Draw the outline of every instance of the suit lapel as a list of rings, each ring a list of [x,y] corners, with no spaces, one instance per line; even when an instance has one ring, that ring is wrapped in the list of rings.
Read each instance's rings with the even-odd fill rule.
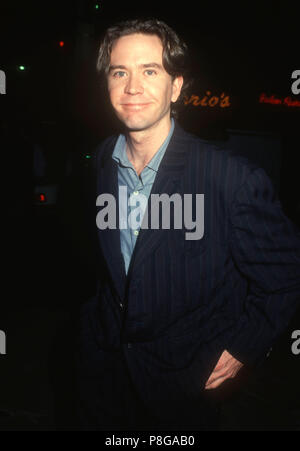
[[[157,229],[151,229],[151,219],[150,196],[153,194],[166,194],[170,196],[175,193],[181,193],[180,184],[186,161],[187,153],[187,139],[188,135],[176,124],[174,132],[160,165],[149,197],[148,207],[148,229],[141,229],[138,237],[132,257],[129,269],[130,275],[134,272],[135,268],[139,268],[143,261],[149,257],[160,244],[164,238],[167,231],[161,228]]]
[[[100,159],[97,172],[97,177],[98,181],[97,186],[98,195],[103,193],[108,194],[112,194],[116,202],[116,229],[112,229],[98,230],[98,236],[103,255],[107,264],[116,290],[120,298],[123,299],[125,295],[125,291],[126,277],[124,261],[121,251],[120,241],[119,220],[119,206],[118,183],[118,166],[115,160],[112,159],[112,153],[117,139],[114,139],[105,150],[103,157]]]

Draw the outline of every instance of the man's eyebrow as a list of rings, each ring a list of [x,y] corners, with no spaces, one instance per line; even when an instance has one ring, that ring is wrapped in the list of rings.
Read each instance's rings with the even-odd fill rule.
[[[110,65],[109,68],[109,72],[111,72],[117,69],[125,69],[127,68],[123,65]]]
[[[141,64],[140,67],[145,68],[151,68],[153,67],[159,69],[163,69],[162,65],[158,63],[153,62],[149,63]],[[122,65],[110,65],[109,68],[109,73],[115,70],[120,69],[125,70],[127,69],[126,66]]]
[[[154,62],[150,63],[140,65],[145,68],[154,67],[160,69],[162,69],[162,65]]]

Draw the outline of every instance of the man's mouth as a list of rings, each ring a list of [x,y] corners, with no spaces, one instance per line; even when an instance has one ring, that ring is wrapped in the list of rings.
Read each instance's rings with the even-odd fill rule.
[[[123,109],[135,111],[139,111],[149,106],[151,104],[149,103],[123,103],[121,105]]]

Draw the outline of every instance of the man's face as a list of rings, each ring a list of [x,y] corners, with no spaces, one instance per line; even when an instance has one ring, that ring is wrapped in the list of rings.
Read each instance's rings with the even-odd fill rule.
[[[111,102],[116,114],[129,130],[136,131],[146,130],[158,123],[162,120],[170,118],[170,108],[171,102],[175,102],[179,97],[183,81],[182,77],[178,77],[174,81],[164,68],[162,60],[163,48],[161,41],[156,35],[132,34],[132,35],[121,37],[114,43],[111,54],[108,78],[108,89]]]

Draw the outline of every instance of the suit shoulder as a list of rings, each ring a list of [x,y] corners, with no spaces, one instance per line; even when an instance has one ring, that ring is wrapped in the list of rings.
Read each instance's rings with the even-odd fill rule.
[[[187,168],[187,173],[199,184],[201,180],[205,180],[205,189],[212,189],[219,193],[223,196],[227,196],[228,200],[232,199],[245,183],[250,180],[254,173],[260,174],[261,181],[269,179],[263,168],[243,156],[239,155],[232,149],[224,148],[218,144],[198,137],[194,135],[190,135],[187,141],[189,143],[188,147],[189,161]]]
[[[118,137],[115,135],[113,135],[106,138],[97,145],[93,153],[94,166],[97,167],[99,163],[104,162],[112,153],[116,142]]]
[[[223,170],[232,171],[236,173],[237,178],[243,178],[261,167],[247,158],[238,154],[234,150],[223,147],[218,143],[201,138],[195,135],[189,134],[190,148],[192,160],[198,160],[200,165],[204,163],[214,169],[219,168],[223,168]],[[201,159],[197,158],[201,155]]]
[[[117,140],[117,136],[115,135],[113,135],[108,137],[98,144],[98,145],[95,150],[95,152],[97,156],[97,158],[103,156],[108,152],[111,150],[113,150],[115,144]]]

